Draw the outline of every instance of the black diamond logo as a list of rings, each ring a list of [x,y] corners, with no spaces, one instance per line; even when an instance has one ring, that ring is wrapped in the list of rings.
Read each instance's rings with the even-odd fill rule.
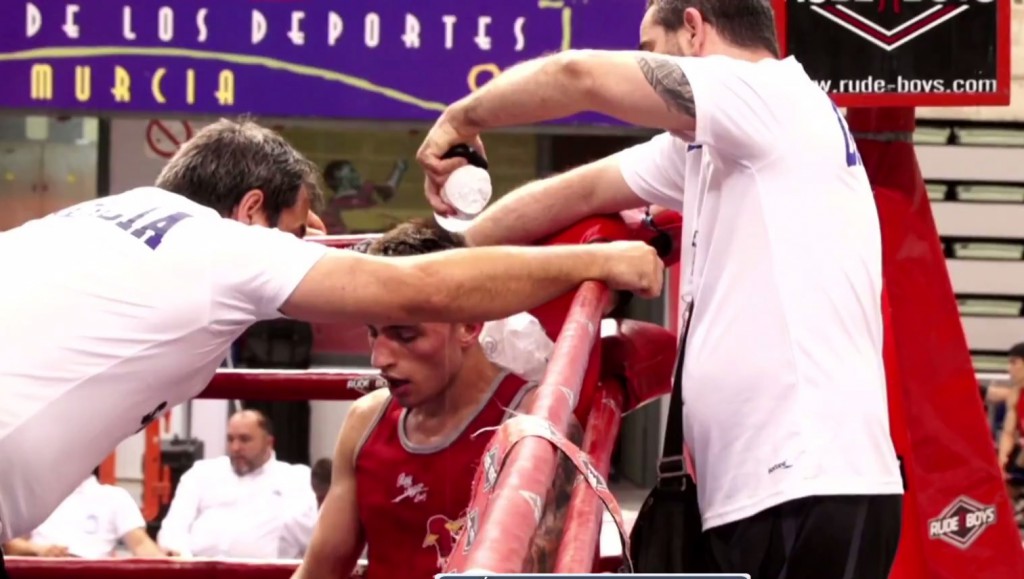
[[[996,519],[995,507],[991,505],[985,505],[965,496],[960,496],[943,511],[939,516],[929,521],[928,526],[929,537],[934,540],[941,540],[962,549],[969,547],[982,533],[988,527],[995,523]]]

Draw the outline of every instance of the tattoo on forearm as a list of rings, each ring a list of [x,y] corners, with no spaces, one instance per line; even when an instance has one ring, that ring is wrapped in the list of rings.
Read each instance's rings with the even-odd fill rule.
[[[523,573],[552,573],[563,536],[569,502],[579,474],[573,462],[558,450],[559,456],[554,481],[547,494],[541,519],[533,539],[529,553],[523,569]],[[583,432],[578,421],[572,417],[567,436],[568,440],[578,446],[582,444]]]
[[[682,68],[669,60],[655,56],[644,55],[636,58],[638,64],[648,83],[662,99],[669,110],[684,114],[690,117],[695,117],[695,103],[692,88]]]

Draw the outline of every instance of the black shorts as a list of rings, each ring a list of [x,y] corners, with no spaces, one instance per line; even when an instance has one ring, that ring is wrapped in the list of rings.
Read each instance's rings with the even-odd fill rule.
[[[9,579],[9,575],[7,574],[4,563],[4,557],[2,548],[0,548],[0,579]]]
[[[887,579],[894,560],[900,538],[902,515],[902,495],[878,495],[874,496],[815,496],[783,503],[743,520],[710,529],[707,533],[714,559],[721,573],[747,573],[753,579]]]

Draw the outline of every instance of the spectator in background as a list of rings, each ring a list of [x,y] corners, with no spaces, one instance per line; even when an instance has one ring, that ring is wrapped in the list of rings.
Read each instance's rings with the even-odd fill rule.
[[[313,466],[311,470],[311,485],[317,500],[318,509],[322,505],[323,501],[330,486],[332,470],[332,461],[328,458],[320,458]]]
[[[1021,390],[1024,385],[1024,342],[1013,345],[1008,354],[1008,371],[1010,378],[1010,390],[1006,397],[1004,418],[998,445],[998,455],[1000,467],[1007,473],[1008,478],[1015,474],[1024,479],[1024,457],[1021,452],[1021,439],[1024,434],[1024,399],[1021,395]],[[1011,497],[1015,498],[1012,488]]]
[[[161,557],[165,555],[147,534],[145,521],[137,504],[126,490],[118,486],[101,484],[94,473],[83,481],[56,509],[47,519],[28,536],[11,540],[3,547],[8,554],[24,556],[102,558],[115,556],[115,551],[120,542],[134,557]]]
[[[160,546],[182,556],[274,559],[302,558],[317,518],[317,501],[310,484],[310,468],[304,465],[292,465],[276,460],[273,448],[274,440],[271,422],[261,413],[254,410],[242,410],[232,415],[228,424],[227,442],[228,456],[198,461],[182,476],[158,536]]]

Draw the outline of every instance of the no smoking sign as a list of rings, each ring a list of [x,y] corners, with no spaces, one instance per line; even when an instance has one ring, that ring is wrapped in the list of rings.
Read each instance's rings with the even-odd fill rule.
[[[180,120],[163,120],[155,119],[148,122],[145,132],[145,155],[150,158],[162,160],[166,160],[172,157],[184,142],[188,141],[193,135],[193,128],[188,121]]]

